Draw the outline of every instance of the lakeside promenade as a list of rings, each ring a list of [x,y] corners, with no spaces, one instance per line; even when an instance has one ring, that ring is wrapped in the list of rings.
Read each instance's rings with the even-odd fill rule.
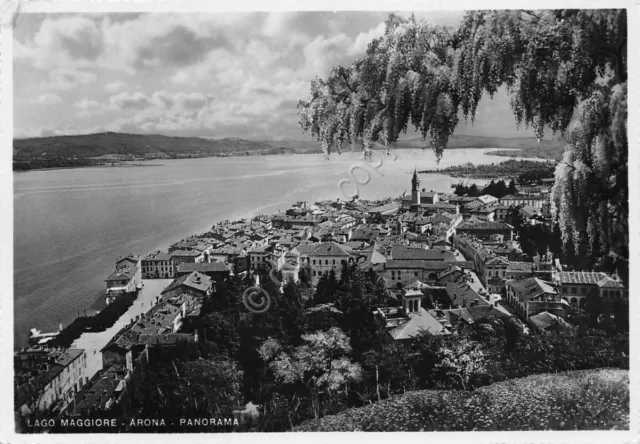
[[[84,333],[72,344],[71,348],[77,348],[84,349],[86,353],[87,359],[86,378],[90,379],[99,371],[102,369],[102,357],[101,350],[119,331],[133,320],[137,316],[145,313],[152,308],[163,289],[167,287],[172,281],[172,279],[155,279],[151,280],[143,280],[144,285],[133,304],[115,323],[112,327],[102,332],[96,333]]]

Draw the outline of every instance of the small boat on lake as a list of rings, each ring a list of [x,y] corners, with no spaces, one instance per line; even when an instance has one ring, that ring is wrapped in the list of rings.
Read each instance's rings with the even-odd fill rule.
[[[62,329],[62,324],[57,332],[42,332],[35,328],[30,329],[29,343],[35,345],[43,345],[58,336]]]

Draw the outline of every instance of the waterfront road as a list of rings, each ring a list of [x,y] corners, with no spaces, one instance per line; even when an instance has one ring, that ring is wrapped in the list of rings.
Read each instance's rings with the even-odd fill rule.
[[[85,350],[87,357],[87,361],[86,378],[91,379],[102,367],[102,356],[100,351],[113,337],[119,331],[138,315],[145,313],[150,310],[159,296],[163,289],[167,287],[172,281],[171,279],[161,279],[147,280],[143,280],[143,287],[133,304],[118,320],[112,327],[103,332],[95,333],[84,333],[73,343],[72,348],[80,348]]]

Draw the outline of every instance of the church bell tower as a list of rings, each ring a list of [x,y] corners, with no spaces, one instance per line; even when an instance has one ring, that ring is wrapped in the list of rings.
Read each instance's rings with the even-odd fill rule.
[[[421,201],[420,188],[419,189],[420,182],[418,178],[416,169],[414,167],[414,174],[411,182],[412,184],[412,204],[416,205],[420,205]]]

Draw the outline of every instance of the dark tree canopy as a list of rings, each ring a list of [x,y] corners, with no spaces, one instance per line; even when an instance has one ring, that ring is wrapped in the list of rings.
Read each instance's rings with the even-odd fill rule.
[[[299,101],[299,124],[321,142],[326,156],[335,148],[340,152],[343,142],[353,143],[361,139],[365,151],[371,150],[375,142],[390,147],[411,125],[427,139],[439,160],[458,122],[458,115],[474,120],[478,103],[486,92],[491,97],[501,87],[507,88],[516,124],[531,127],[540,141],[546,128],[565,135],[567,142],[564,158],[557,169],[553,195],[556,219],[560,226],[565,246],[586,246],[589,254],[603,258],[600,264],[619,269],[623,275],[628,267],[627,102],[627,15],[624,9],[586,9],[582,10],[522,10],[468,11],[457,29],[434,26],[413,16],[407,19],[392,14],[387,18],[385,35],[370,42],[365,55],[347,67],[334,67],[327,78],[312,80],[310,99]]]

